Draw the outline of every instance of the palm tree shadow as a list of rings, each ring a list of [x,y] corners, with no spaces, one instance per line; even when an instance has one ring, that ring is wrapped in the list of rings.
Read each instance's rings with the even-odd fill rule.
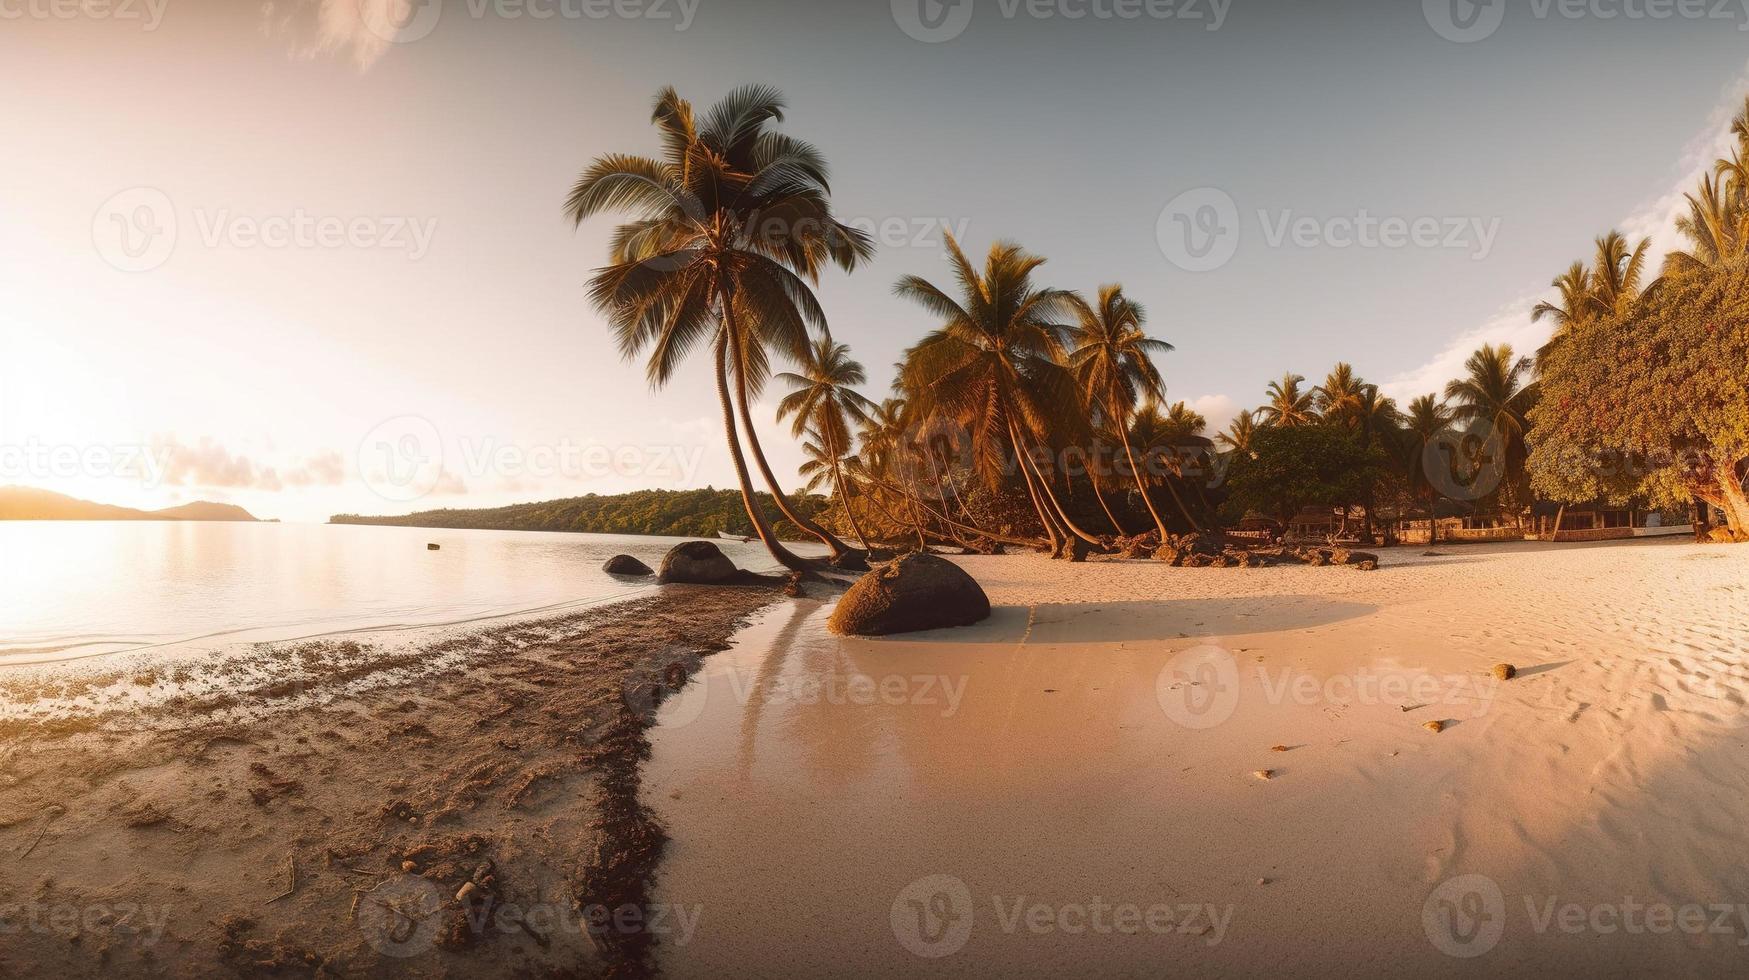
[[[990,618],[974,626],[911,633],[870,641],[885,644],[910,643],[933,644],[1065,644],[1149,641],[1266,633],[1314,628],[1357,618],[1377,611],[1376,605],[1303,595],[1208,599],[1177,599],[1086,603],[1051,603],[1034,606],[1001,606],[993,608]]]

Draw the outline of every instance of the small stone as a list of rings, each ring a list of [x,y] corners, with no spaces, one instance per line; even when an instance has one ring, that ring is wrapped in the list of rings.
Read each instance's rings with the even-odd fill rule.
[[[465,902],[470,895],[476,890],[476,886],[474,882],[470,881],[463,884],[456,894],[456,901],[461,902]]]
[[[1277,744],[1271,747],[1271,751],[1276,752],[1284,752],[1289,751],[1289,746]]]
[[[416,862],[409,860],[404,860],[401,865],[401,869],[403,872],[410,873],[416,869]]]
[[[1254,776],[1259,779],[1266,781],[1272,779],[1274,775],[1274,771],[1270,769],[1262,769],[1254,771]]]
[[[1429,731],[1437,734],[1443,731],[1444,725],[1443,721],[1435,720],[1424,723],[1423,727]]]
[[[1492,666],[1492,673],[1495,678],[1502,681],[1513,679],[1517,672],[1514,665],[1503,663]]]

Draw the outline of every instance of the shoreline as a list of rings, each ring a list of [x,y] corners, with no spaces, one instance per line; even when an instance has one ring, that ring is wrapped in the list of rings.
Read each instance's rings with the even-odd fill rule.
[[[666,839],[638,798],[646,731],[662,701],[758,611],[784,597],[775,588],[665,586],[652,595],[561,618],[511,625],[384,659],[317,644],[293,645],[279,663],[297,665],[308,678],[92,719],[75,726],[12,724],[0,760],[0,850],[14,856],[0,871],[0,916],[17,929],[0,952],[4,970],[93,977],[109,971],[198,975],[283,969],[297,974],[447,976],[558,972],[568,976],[644,973],[651,932],[599,914],[606,909],[639,907]]]

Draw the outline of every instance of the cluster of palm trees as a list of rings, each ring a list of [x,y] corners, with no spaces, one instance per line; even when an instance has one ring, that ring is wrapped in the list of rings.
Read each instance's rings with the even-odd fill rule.
[[[651,117],[661,143],[659,156],[605,154],[578,177],[565,206],[575,224],[605,212],[630,212],[612,236],[609,261],[588,282],[592,299],[608,320],[624,357],[646,356],[651,385],[665,385],[689,353],[709,351],[731,457],[753,529],[780,562],[797,570],[814,567],[780,543],[755,497],[754,471],[786,520],[822,541],[839,567],[857,567],[872,545],[951,543],[987,549],[1003,544],[1038,545],[1071,557],[1148,533],[1161,541],[1176,531],[1219,531],[1220,492],[1210,479],[1268,429],[1332,425],[1396,461],[1399,480],[1351,502],[1371,517],[1383,492],[1397,492],[1432,509],[1444,486],[1429,463],[1451,441],[1453,430],[1477,422],[1491,437],[1479,451],[1504,455],[1504,479],[1482,492],[1501,513],[1523,514],[1527,500],[1528,411],[1538,397],[1533,364],[1506,345],[1481,347],[1443,393],[1418,396],[1403,410],[1341,363],[1316,387],[1291,372],[1268,386],[1267,401],[1209,441],[1204,420],[1181,402],[1168,406],[1157,359],[1173,347],[1147,334],[1147,311],[1114,283],[1089,296],[1034,281],[1044,259],[1011,242],[996,242],[978,267],[949,236],[950,288],[908,275],[894,289],[938,324],[896,364],[893,396],[877,403],[856,392],[867,372],[833,336],[814,289],[828,266],[851,272],[874,253],[869,237],[833,218],[827,165],[815,146],[777,131],[785,104],[774,88],[751,86],[733,90],[701,117],[670,88],[658,94]],[[1734,261],[1749,249],[1749,110],[1733,124],[1740,147],[1688,197],[1689,212],[1678,224],[1692,246],[1665,258],[1664,277]],[[1659,283],[1645,283],[1649,245],[1612,232],[1598,239],[1592,263],[1576,263],[1553,281],[1558,295],[1531,314],[1556,324],[1551,346],[1592,318],[1624,316]],[[798,512],[770,469],[750,409],[772,375],[774,355],[797,368],[775,376],[790,389],[777,413],[803,443],[805,491],[829,493],[837,507],[817,523]]]
[[[670,88],[658,94],[651,117],[663,149],[658,157],[610,153],[595,160],[575,183],[565,207],[574,224],[606,212],[630,212],[612,236],[610,261],[589,280],[591,298],[608,320],[624,357],[646,356],[651,385],[665,385],[688,354],[705,348],[712,360],[730,453],[754,531],[783,564],[800,570],[811,566],[779,542],[754,495],[754,469],[787,520],[824,542],[839,567],[857,565],[876,542],[1047,543],[1053,550],[1100,546],[1105,532],[1129,533],[1117,512],[1128,509],[1129,482],[1159,536],[1173,526],[1154,491],[1164,486],[1183,525],[1197,528],[1212,515],[1207,500],[1186,500],[1185,459],[1159,449],[1163,440],[1193,437],[1203,422],[1181,404],[1159,413],[1164,386],[1153,359],[1172,347],[1145,334],[1145,311],[1116,285],[1101,287],[1096,300],[1032,282],[1043,260],[1010,243],[996,243],[979,271],[950,240],[955,294],[915,276],[902,279],[895,290],[936,317],[941,325],[905,354],[892,397],[877,405],[856,391],[866,372],[833,337],[813,289],[826,266],[852,271],[873,253],[868,237],[832,217],[827,166],[816,148],[773,128],[783,119],[784,99],[770,87],[734,89],[701,117]],[[750,408],[770,377],[773,354],[799,367],[777,377],[791,389],[778,410],[804,444],[807,490],[830,490],[861,550],[796,511],[770,471]],[[1090,528],[1075,477],[1085,480],[1110,529]],[[1130,438],[1139,426],[1147,442],[1139,451]]]
[[[1468,502],[1510,510],[1523,501],[1526,416],[1536,397],[1531,362],[1506,345],[1484,345],[1466,360],[1465,375],[1446,384],[1443,394],[1417,395],[1402,409],[1376,385],[1358,377],[1349,363],[1336,363],[1321,384],[1308,387],[1304,376],[1289,373],[1267,385],[1265,402],[1256,409],[1241,413],[1217,439],[1227,453],[1250,454],[1258,433],[1273,428],[1328,426],[1347,432],[1364,452],[1376,450],[1389,462],[1384,479],[1366,489],[1360,499],[1332,503],[1360,508],[1370,536],[1372,520],[1384,504],[1399,514],[1420,508],[1432,515],[1439,499],[1461,492]],[[1484,462],[1467,454],[1501,455],[1503,478],[1496,484],[1459,486],[1462,471],[1474,472]],[[1465,439],[1461,434],[1479,420],[1481,430],[1499,434],[1495,439]]]

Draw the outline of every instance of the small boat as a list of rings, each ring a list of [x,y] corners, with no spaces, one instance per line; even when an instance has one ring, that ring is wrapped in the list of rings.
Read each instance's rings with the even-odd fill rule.
[[[720,539],[749,543],[755,541],[757,537],[751,536],[747,536],[726,531],[719,531],[718,535]]]

